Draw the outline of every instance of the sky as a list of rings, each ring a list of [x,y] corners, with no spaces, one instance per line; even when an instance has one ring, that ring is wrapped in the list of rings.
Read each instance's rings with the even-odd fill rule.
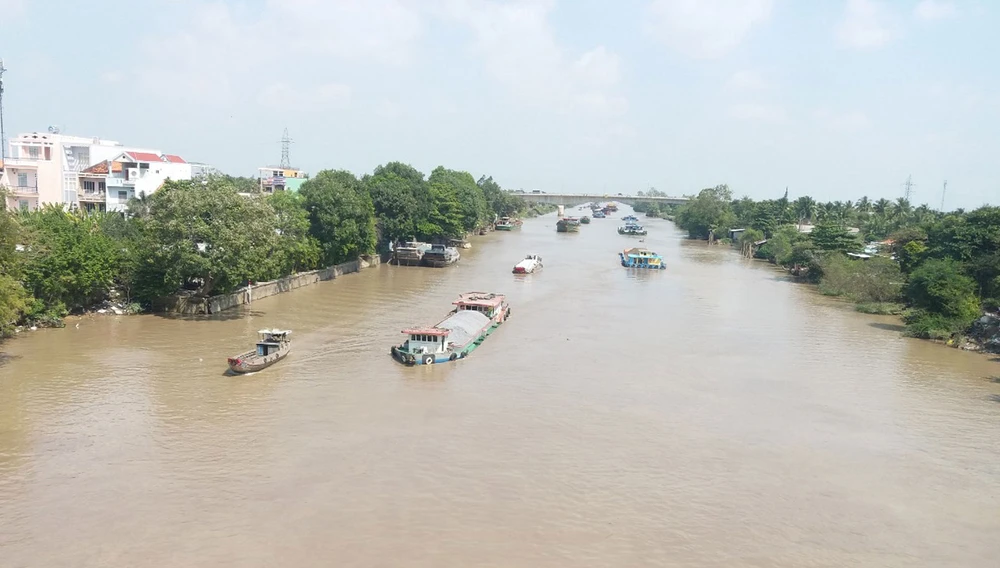
[[[103,0],[0,0],[0,56],[4,61],[6,135],[58,127],[66,134],[100,137],[177,154],[236,175],[256,175],[256,168],[280,161],[282,129],[290,130],[292,164],[312,172],[332,167],[362,174],[387,161],[404,161],[427,173],[438,165],[493,177],[506,188],[558,192],[632,193],[652,187],[679,196],[725,182],[736,195],[757,198],[809,195],[821,200],[901,197],[907,176],[913,176],[912,201],[940,208],[943,183],[948,180],[945,209],[1000,203],[1000,0],[146,0],[124,4]]]

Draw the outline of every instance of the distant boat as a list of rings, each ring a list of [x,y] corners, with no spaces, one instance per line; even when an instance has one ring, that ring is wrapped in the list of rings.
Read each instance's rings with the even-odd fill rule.
[[[633,222],[637,223],[638,222],[638,218],[636,216],[632,215],[627,215],[621,218],[625,222]]]
[[[593,213],[593,218],[597,219],[601,219],[606,218],[606,214],[601,210],[595,210]]]
[[[290,350],[290,330],[264,329],[258,331],[260,338],[255,349],[233,357],[229,357],[227,361],[231,372],[242,374],[259,371],[266,368],[287,356]]]
[[[665,263],[660,255],[648,249],[636,247],[638,248],[627,249],[619,253],[620,260],[623,267],[630,268],[657,269],[666,269]]]
[[[564,217],[557,222],[556,227],[557,232],[579,232],[580,220],[573,217]]]
[[[624,226],[618,228],[618,233],[622,235],[635,236],[642,236],[647,235],[647,231],[641,226],[635,223],[628,223]]]
[[[515,274],[525,274],[532,273],[542,268],[542,260],[540,256],[536,254],[529,254],[513,268],[512,272]]]
[[[589,216],[583,216],[580,220],[581,223],[584,224],[588,224],[592,221],[591,220]]]
[[[520,226],[516,223],[511,219],[512,218],[507,217],[501,217],[495,225],[496,230],[503,231],[510,231]]]

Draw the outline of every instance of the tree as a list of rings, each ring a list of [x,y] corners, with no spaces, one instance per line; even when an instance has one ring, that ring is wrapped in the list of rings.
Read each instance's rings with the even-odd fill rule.
[[[974,281],[961,273],[961,264],[952,259],[931,259],[918,266],[911,275],[906,290],[906,296],[915,310],[907,318],[907,322],[914,334],[924,337],[942,337],[966,328],[980,315],[980,305],[975,293],[976,285]]]
[[[275,213],[275,227],[278,234],[275,252],[271,257],[271,271],[270,278],[276,278],[303,271],[318,268],[321,255],[321,248],[317,240],[310,233],[310,221],[309,214],[305,207],[305,200],[300,194],[289,191],[277,191],[267,199]]]
[[[333,265],[356,259],[360,256],[375,252],[377,241],[374,206],[370,195],[362,183],[352,173],[345,171],[322,170],[313,178],[302,184],[300,191],[310,216],[311,234],[319,241],[322,251],[322,262],[326,265]]]
[[[713,188],[704,189],[694,198],[683,206],[676,215],[675,220],[679,227],[688,231],[690,237],[707,239],[712,235],[717,235],[729,230],[737,220],[730,206],[732,194],[727,185],[720,185]]]
[[[445,236],[458,237],[491,221],[488,204],[482,190],[469,173],[446,169],[440,165],[432,173],[429,179],[433,201],[436,209],[438,224],[442,229]],[[453,226],[456,219],[460,223],[459,227]]]
[[[22,238],[22,230],[17,217],[6,209],[6,195],[0,190],[0,337],[6,337],[12,333],[15,325],[20,319],[29,305],[31,299],[27,291],[21,283],[24,251],[18,250],[18,245],[23,245]]]
[[[856,251],[860,245],[857,235],[849,233],[840,223],[833,221],[825,221],[814,227],[810,237],[817,249],[825,251],[852,252]]]
[[[255,280],[267,275],[269,255],[276,249],[275,213],[269,202],[261,197],[250,197],[239,195],[235,186],[223,178],[214,177],[208,180],[168,181],[150,197],[149,215],[144,229],[150,240],[142,252],[137,270],[140,274],[144,300],[152,300],[158,295],[171,293],[188,284],[196,284],[204,295],[230,292],[247,280]]]

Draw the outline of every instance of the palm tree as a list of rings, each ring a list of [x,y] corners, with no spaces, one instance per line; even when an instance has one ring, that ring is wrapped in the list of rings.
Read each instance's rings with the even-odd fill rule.
[[[900,222],[905,222],[911,214],[913,210],[912,206],[909,201],[904,197],[899,197],[894,204],[893,217]]]
[[[800,231],[803,220],[807,219],[811,222],[815,215],[816,211],[816,203],[814,199],[808,196],[802,196],[795,201],[794,206],[794,212],[798,220],[798,224]]]
[[[856,204],[857,211],[865,216],[871,213],[872,209],[872,204],[867,196],[863,196]]]
[[[873,210],[876,214],[884,216],[888,214],[891,202],[883,197],[873,204]]]

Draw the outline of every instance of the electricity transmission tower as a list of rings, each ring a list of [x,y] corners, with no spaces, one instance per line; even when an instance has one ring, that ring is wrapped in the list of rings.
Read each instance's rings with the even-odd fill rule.
[[[944,180],[941,198],[941,202],[940,211],[943,212],[945,211],[944,207],[945,201],[945,196],[948,182]]]
[[[286,169],[290,169],[290,145],[293,141],[289,136],[288,129],[285,127],[281,141],[282,145],[282,152],[281,156],[280,167]]]
[[[912,192],[912,188],[917,184],[913,184],[911,180],[911,176],[908,176],[906,181],[904,184],[905,191],[904,192],[904,197],[907,201],[911,201]]]

